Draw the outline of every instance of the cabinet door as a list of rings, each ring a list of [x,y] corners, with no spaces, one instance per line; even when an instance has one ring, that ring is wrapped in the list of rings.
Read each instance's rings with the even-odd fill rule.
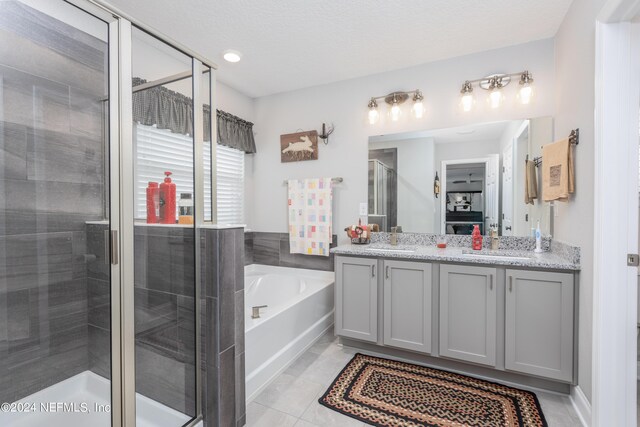
[[[440,269],[440,355],[447,357],[495,367],[496,359],[496,308],[497,302],[496,279],[496,268],[450,265],[442,265]]]
[[[431,264],[413,262],[384,260],[384,344],[395,347],[427,353],[431,352],[431,334],[432,268]]]
[[[574,283],[572,274],[511,270],[507,270],[505,349],[505,369],[570,382],[573,378]]]
[[[377,269],[377,259],[346,257],[336,257],[336,298],[335,302],[336,324],[336,335],[372,342],[377,342],[377,306],[378,302]]]

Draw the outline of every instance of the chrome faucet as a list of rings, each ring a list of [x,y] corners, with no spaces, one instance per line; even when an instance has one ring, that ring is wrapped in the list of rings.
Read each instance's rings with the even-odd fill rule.
[[[260,318],[260,309],[268,307],[266,306],[268,305],[264,305],[260,306],[253,306],[252,309],[252,319],[256,319]]]

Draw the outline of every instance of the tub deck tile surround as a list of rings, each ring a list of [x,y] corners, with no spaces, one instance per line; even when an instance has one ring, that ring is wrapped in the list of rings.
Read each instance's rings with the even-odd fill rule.
[[[321,256],[312,256],[301,254],[290,254],[289,235],[285,233],[261,232],[246,232],[244,237],[245,265],[258,264],[298,268],[328,271],[333,271],[334,267],[334,256],[325,257]],[[337,247],[337,235],[333,235],[331,248]]]

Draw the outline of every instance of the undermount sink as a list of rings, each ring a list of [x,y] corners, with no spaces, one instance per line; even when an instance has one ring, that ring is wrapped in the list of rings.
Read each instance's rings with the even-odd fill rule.
[[[415,252],[415,249],[404,249],[384,248],[367,248],[364,250],[369,251],[381,252],[400,253],[411,253]]]
[[[475,258],[480,258],[496,260],[507,261],[528,261],[532,259],[529,257],[510,255],[498,254],[476,253],[464,253],[460,256],[464,257]]]

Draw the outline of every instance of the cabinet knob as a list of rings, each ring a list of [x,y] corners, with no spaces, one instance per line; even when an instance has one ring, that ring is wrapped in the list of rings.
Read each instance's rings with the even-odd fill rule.
[[[375,265],[372,265],[371,268],[371,273],[372,277],[375,277]]]
[[[490,290],[493,290],[493,284],[494,278],[493,274],[490,274],[489,279],[489,286]]]
[[[385,271],[386,278],[389,279],[389,266],[386,266]]]
[[[509,292],[512,292],[513,284],[513,277],[511,276],[509,276]]]

